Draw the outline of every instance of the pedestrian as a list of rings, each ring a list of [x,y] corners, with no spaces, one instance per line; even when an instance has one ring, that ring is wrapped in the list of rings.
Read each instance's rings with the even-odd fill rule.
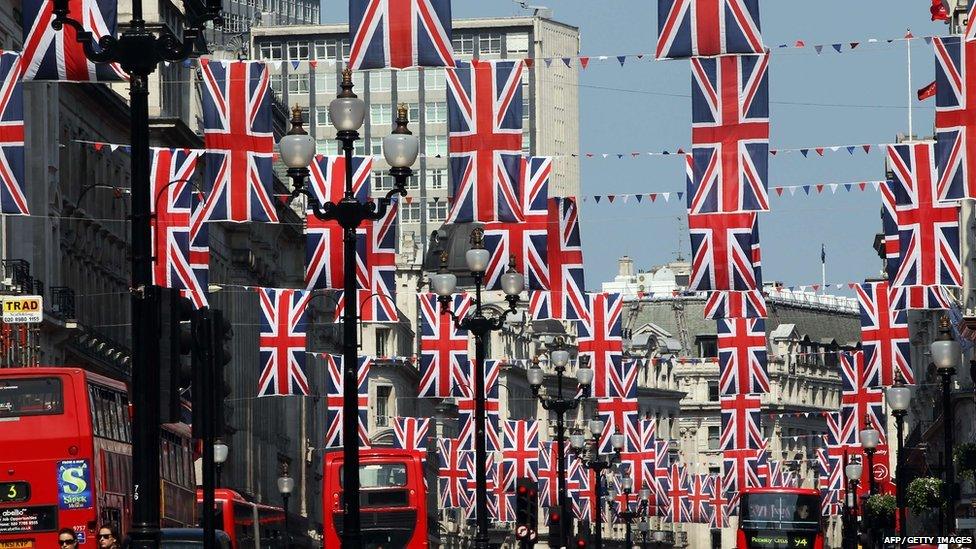
[[[73,529],[69,528],[62,528],[58,533],[58,543],[59,547],[66,547],[72,549],[77,549],[77,538]]]
[[[121,549],[117,527],[113,524],[106,523],[101,526],[98,533],[98,549]]]

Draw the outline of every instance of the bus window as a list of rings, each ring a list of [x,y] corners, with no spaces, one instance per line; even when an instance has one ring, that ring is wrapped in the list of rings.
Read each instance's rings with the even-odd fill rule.
[[[6,379],[0,380],[0,418],[45,415],[55,415],[63,413],[63,392],[61,380],[54,377],[49,378],[40,378]]]
[[[385,463],[381,464],[371,464],[360,466],[360,489],[404,487],[407,483],[407,473],[406,464],[402,463]],[[340,486],[342,485],[343,471],[340,469]]]

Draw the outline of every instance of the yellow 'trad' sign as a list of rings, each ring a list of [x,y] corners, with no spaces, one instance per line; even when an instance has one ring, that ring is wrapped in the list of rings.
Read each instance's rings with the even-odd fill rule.
[[[2,321],[5,323],[38,323],[42,322],[43,316],[42,296],[4,296],[2,299],[3,308],[2,313]]]

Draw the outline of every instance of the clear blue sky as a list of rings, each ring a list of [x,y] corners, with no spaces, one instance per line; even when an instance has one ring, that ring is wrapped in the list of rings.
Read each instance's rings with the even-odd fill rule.
[[[905,41],[886,44],[883,39],[901,37],[909,27],[916,36],[945,35],[946,25],[929,21],[928,0],[817,0],[765,0],[760,2],[764,42],[774,50],[770,65],[771,148],[891,142],[908,128],[908,90]],[[609,62],[594,61],[580,75],[580,134],[582,151],[602,152],[672,150],[690,143],[690,77],[688,61],[650,62],[629,60],[622,69],[611,56],[624,53],[653,52],[657,26],[656,1],[648,0],[539,0],[531,3],[552,7],[555,19],[580,27],[583,55],[611,55]],[[842,188],[837,195],[777,197],[771,192],[771,212],[760,215],[764,279],[799,285],[820,282],[820,243],[826,243],[828,282],[856,281],[879,274],[880,262],[871,245],[879,227],[880,198],[875,191],[844,193]],[[582,223],[587,285],[592,290],[615,275],[617,257],[630,254],[641,269],[672,260],[679,249],[686,258],[690,253],[684,205],[673,197],[669,204],[583,203]],[[583,195],[683,191],[686,183],[681,157],[643,157],[639,159],[581,159]],[[844,182],[884,179],[883,151],[874,147],[870,153],[827,152],[825,156],[778,155],[770,159],[769,180],[770,186]],[[455,18],[525,14],[516,3],[503,0],[453,0]],[[934,80],[932,48],[920,39],[912,42],[912,92]],[[932,135],[934,98],[922,103],[913,100],[914,132],[922,137]],[[326,1],[323,8],[325,22],[346,21],[346,2]],[[806,49],[776,49],[777,45],[802,39]],[[845,43],[844,54],[837,54],[828,44]],[[821,56],[814,53],[813,44],[827,44]],[[852,53],[846,46],[852,41],[862,42]],[[868,45],[869,37],[882,42]]]

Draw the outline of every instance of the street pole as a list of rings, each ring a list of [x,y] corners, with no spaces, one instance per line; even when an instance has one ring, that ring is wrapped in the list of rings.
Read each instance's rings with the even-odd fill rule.
[[[868,495],[875,495],[875,483],[873,471],[873,457],[875,453],[875,449],[869,449],[865,448],[864,450],[867,457],[868,465],[867,469],[869,486]]]
[[[556,436],[558,465],[557,472],[558,505],[560,510],[560,518],[561,522],[559,530],[560,539],[556,540],[556,547],[567,545],[570,531],[569,524],[571,520],[568,511],[566,493],[565,446],[565,422],[564,418],[566,411],[560,406],[557,410],[557,417]],[[563,398],[562,390],[563,368],[557,368],[557,399],[561,402]]]
[[[215,346],[211,311],[205,307],[196,313],[194,332],[194,338],[198,343],[199,360],[196,365],[202,369],[200,379],[204,382],[202,387],[194,387],[194,390],[203,392],[203,398],[197,400],[203,404],[200,413],[201,429],[203,486],[202,503],[203,508],[201,520],[204,537],[203,545],[204,549],[215,549],[215,456],[214,447],[215,441],[216,389],[214,366]]]
[[[148,79],[161,61],[182,61],[191,54],[201,28],[209,19],[220,25],[221,1],[208,0],[204,12],[189,17],[181,40],[169,33],[154,34],[148,30],[143,15],[142,0],[132,0],[132,20],[119,37],[110,36],[98,37],[87,31],[83,23],[69,17],[69,0],[53,0],[52,30],[61,31],[66,25],[74,29],[76,41],[83,46],[86,58],[98,63],[117,62],[129,77],[130,120],[131,224],[131,327],[132,369],[131,373],[132,431],[132,523],[129,531],[130,549],[156,549],[159,542],[160,507],[160,355],[159,350],[160,307],[152,288],[152,266]]]
[[[946,504],[946,527],[949,533],[956,532],[955,484],[955,477],[953,459],[954,435],[954,426],[953,409],[951,399],[952,377],[955,373],[955,368],[945,368],[940,370],[942,381],[944,450],[943,456],[945,473],[944,497]]]
[[[594,540],[596,549],[602,549],[602,468],[593,468],[594,472],[594,492],[595,508],[594,512],[595,526]]]
[[[904,419],[907,411],[902,410],[895,410],[893,413],[896,420],[896,434],[898,450],[896,457],[896,504],[898,508],[899,526],[899,533],[902,540],[900,545],[904,548],[906,544],[907,528],[907,518],[905,496],[905,483],[903,462],[904,458],[903,446],[904,440],[903,441]]]
[[[625,527],[625,549],[632,549],[632,529],[631,524],[633,517],[629,507],[629,502],[630,490],[624,490],[624,497],[625,495],[624,504],[625,512],[627,513]]]
[[[476,330],[472,329],[475,339],[476,357],[473,384],[475,393],[475,441],[477,532],[474,543],[476,549],[488,549],[488,525],[486,471],[486,454],[485,425],[486,421],[485,398],[485,357],[484,338],[487,332],[481,329]],[[475,274],[475,281],[476,294],[474,324],[480,328],[484,323],[479,321],[484,319],[482,312],[481,295],[481,286],[482,278],[480,274]]]

